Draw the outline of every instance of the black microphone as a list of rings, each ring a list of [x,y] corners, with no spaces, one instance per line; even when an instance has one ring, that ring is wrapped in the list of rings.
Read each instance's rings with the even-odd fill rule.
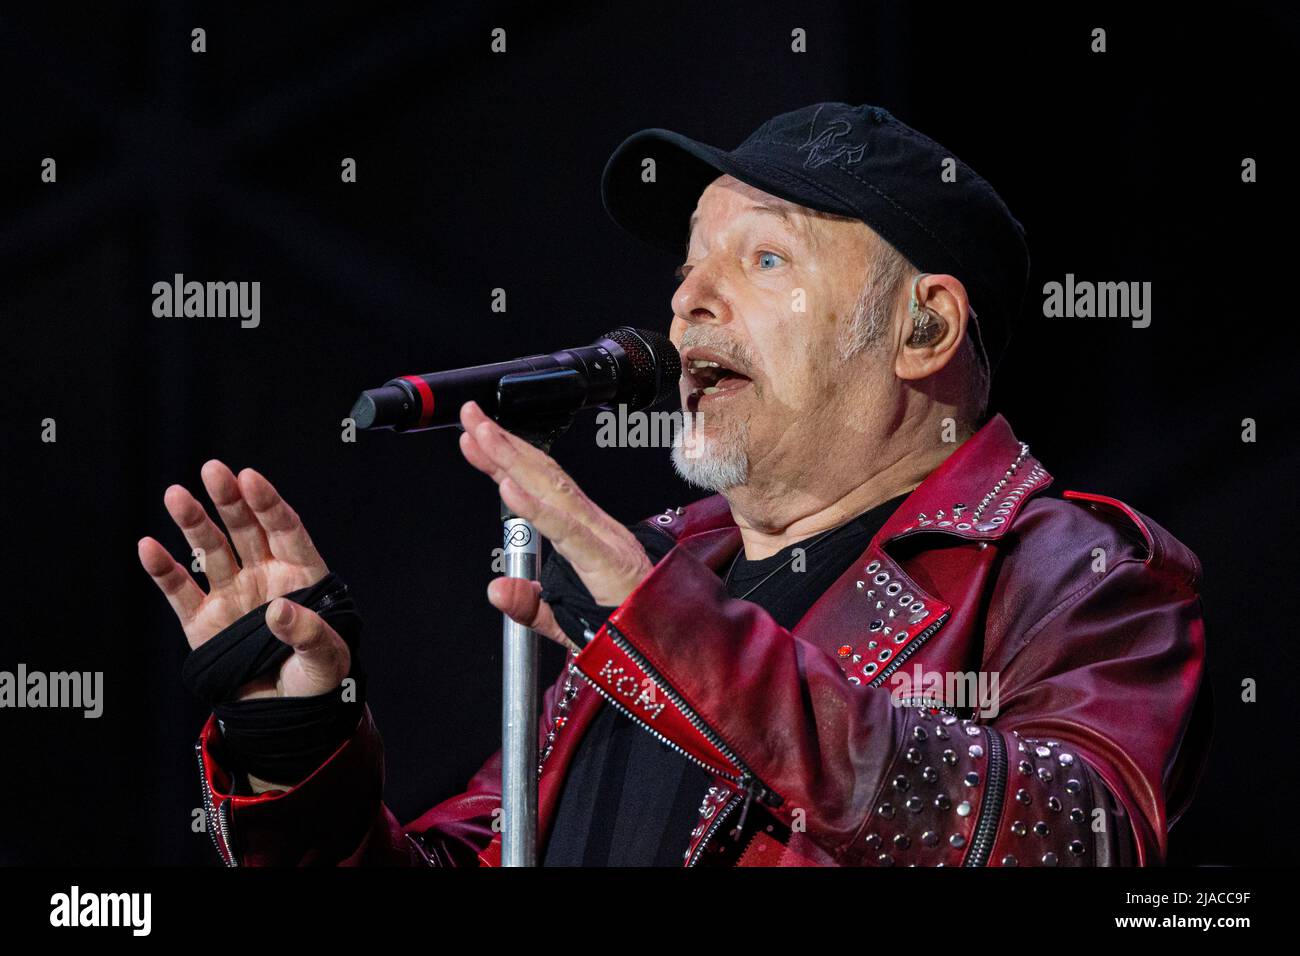
[[[496,363],[434,373],[395,377],[381,387],[362,392],[349,413],[358,428],[414,431],[459,425],[459,408],[467,401],[476,401],[485,413],[507,427],[543,426],[564,421],[582,408],[627,405],[631,411],[646,408],[676,392],[681,373],[680,355],[667,337],[659,333],[624,326],[612,330],[590,345]]]

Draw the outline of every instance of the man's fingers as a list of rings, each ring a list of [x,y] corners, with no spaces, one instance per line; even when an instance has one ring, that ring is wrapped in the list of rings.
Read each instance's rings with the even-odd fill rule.
[[[202,505],[187,489],[180,485],[171,485],[164,494],[164,505],[192,549],[200,549],[202,553],[202,569],[211,587],[215,589],[223,587],[231,582],[239,569],[228,540],[223,532],[212,520]]]
[[[459,438],[459,445],[465,458],[472,466],[488,475],[495,481],[499,483],[505,474],[480,446],[478,442],[470,431],[464,431]]]
[[[179,619],[184,628],[197,611],[206,595],[185,569],[177,563],[161,544],[151,537],[144,537],[138,542],[137,549],[141,564],[162,592]]]
[[[323,576],[328,570],[295,511],[285,502],[267,479],[251,468],[245,468],[239,474],[237,480],[241,492],[265,534],[270,549],[275,558],[319,571]]]
[[[492,477],[498,486],[503,502],[521,517],[528,519],[572,565],[593,595],[602,604],[619,604],[647,573],[651,565],[642,546],[629,531],[594,504],[549,455],[504,430],[484,414],[474,402],[466,402],[459,414],[465,431],[459,443],[468,463]]]
[[[530,521],[541,535],[548,540],[557,551],[577,569],[600,567],[606,564],[613,552],[597,534],[594,529],[571,511],[553,506],[522,488],[512,476],[502,480],[499,489],[502,501],[516,514]]]
[[[541,533],[571,562],[597,560],[604,551],[593,527],[603,517],[572,480],[549,456],[509,433],[487,417],[472,401],[462,406],[461,419],[466,431],[460,436],[460,447],[468,462],[497,481],[503,500],[518,514],[533,522]]]
[[[466,434],[472,439],[466,457],[476,467],[486,472],[499,483],[508,473],[535,491],[540,492],[545,490],[542,486],[565,477],[557,464],[544,452],[507,431],[483,413],[476,403],[471,401],[462,406],[460,417]],[[466,443],[462,443],[462,449],[466,450]]]
[[[269,560],[272,556],[265,533],[241,493],[237,479],[231,469],[219,460],[214,459],[205,463],[201,471],[201,475],[205,488],[234,544],[237,553],[244,566]]]
[[[292,647],[297,652],[308,654],[319,652],[330,647],[330,634],[337,634],[318,614],[286,598],[278,598],[269,603],[266,613],[266,620],[269,628],[278,639]]]
[[[488,588],[488,599],[493,606],[516,622],[530,628],[548,638],[569,647],[579,650],[561,629],[549,605],[541,599],[541,583],[536,581],[517,578],[500,577],[492,580]]]
[[[309,696],[325,692],[337,686],[347,673],[350,665],[350,652],[341,636],[316,613],[285,598],[278,598],[269,604],[266,613],[266,621],[274,636],[294,649],[298,664],[291,674],[287,665],[281,676],[284,696]]]

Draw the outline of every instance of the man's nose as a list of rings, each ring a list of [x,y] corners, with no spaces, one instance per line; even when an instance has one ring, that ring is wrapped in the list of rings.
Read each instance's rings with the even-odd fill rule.
[[[672,309],[675,317],[690,325],[705,323],[727,322],[727,306],[722,283],[716,264],[704,259],[693,266],[672,297]]]

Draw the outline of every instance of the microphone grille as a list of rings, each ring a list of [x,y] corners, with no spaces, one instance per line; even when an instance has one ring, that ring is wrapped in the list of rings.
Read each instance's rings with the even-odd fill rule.
[[[634,409],[646,408],[676,393],[681,374],[681,359],[676,348],[667,337],[657,332],[624,326],[611,331],[604,336],[619,345],[627,355],[631,366],[631,393],[627,403]]]

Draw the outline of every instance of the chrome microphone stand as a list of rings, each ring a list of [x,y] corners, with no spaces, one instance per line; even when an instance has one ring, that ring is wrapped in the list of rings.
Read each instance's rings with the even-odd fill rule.
[[[502,866],[536,867],[538,742],[537,685],[537,634],[503,614],[502,795]],[[540,569],[540,537],[530,521],[515,515],[502,501],[504,575],[508,577],[537,580]]]
[[[538,646],[536,633],[503,614],[502,792],[501,864],[512,868],[537,866],[538,778]],[[504,377],[499,390],[499,403],[506,428],[512,417],[529,422],[526,427],[510,428],[511,432],[545,452],[572,423],[579,393],[575,375],[569,369]],[[541,537],[531,522],[514,514],[502,501],[504,576],[537,581],[541,565]],[[526,408],[527,417],[519,415]]]

